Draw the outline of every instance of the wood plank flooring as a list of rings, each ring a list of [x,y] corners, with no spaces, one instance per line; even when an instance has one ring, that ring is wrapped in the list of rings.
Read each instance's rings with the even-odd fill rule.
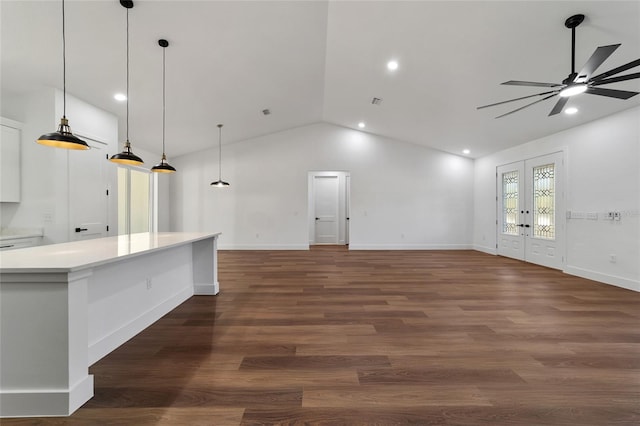
[[[223,251],[219,253],[221,293],[217,297],[195,296],[89,369],[95,376],[95,397],[69,418],[1,420],[6,425],[266,425],[274,424],[347,425],[639,425],[640,417],[640,294],[517,261],[472,251],[349,251],[339,247],[323,247],[305,251]]]

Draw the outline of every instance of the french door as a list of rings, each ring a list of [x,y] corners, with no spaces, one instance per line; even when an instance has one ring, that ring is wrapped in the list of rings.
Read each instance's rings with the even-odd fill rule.
[[[561,152],[497,167],[498,210],[497,231],[497,254],[561,270],[564,262],[564,221],[563,154]]]

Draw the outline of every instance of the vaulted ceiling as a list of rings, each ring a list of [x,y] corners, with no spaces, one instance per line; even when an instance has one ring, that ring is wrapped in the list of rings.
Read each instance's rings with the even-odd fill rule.
[[[581,67],[598,45],[623,44],[597,71],[604,71],[640,58],[640,1],[606,1],[466,1],[136,1],[130,12],[130,139],[134,145],[158,153],[162,135],[162,49],[156,42],[163,37],[171,43],[166,52],[167,152],[170,157],[216,146],[218,123],[224,123],[225,144],[320,121],[357,129],[357,122],[366,122],[365,131],[458,154],[467,148],[475,158],[639,105],[640,95],[626,101],[584,94],[571,98],[568,105],[579,107],[579,114],[547,116],[556,100],[549,100],[498,120],[493,117],[528,103],[536,98],[476,111],[477,106],[541,92],[540,88],[499,85],[506,80],[561,82],[571,71],[571,31],[563,26],[566,18],[579,12],[587,17],[577,29],[576,67]],[[126,10],[116,1],[66,1],[67,92],[120,117],[120,143],[125,139],[125,104],[114,100],[113,94],[125,91]],[[1,81],[3,94],[16,94],[45,87],[62,87],[61,34],[61,1],[11,1],[1,0]],[[607,85],[615,89],[640,91],[640,79]],[[389,60],[397,60],[399,68],[392,72],[385,67]],[[371,103],[373,96],[383,100],[378,106]]]

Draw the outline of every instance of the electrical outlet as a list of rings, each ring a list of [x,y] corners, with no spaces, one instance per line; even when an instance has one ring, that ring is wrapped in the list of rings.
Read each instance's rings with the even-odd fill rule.
[[[621,220],[621,213],[619,212],[613,212],[614,216],[614,220],[619,221]]]
[[[152,287],[152,280],[149,278],[147,278],[146,281],[146,286],[147,290],[150,290]]]
[[[606,218],[609,220],[613,220],[614,218],[614,212],[607,212],[607,214]]]
[[[610,254],[610,259],[609,259],[611,263],[616,263],[617,261],[617,255],[615,254]]]

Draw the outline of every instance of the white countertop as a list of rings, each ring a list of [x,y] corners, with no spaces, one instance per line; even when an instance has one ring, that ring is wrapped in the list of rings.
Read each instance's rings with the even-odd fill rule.
[[[143,233],[48,245],[27,248],[0,252],[0,272],[5,273],[46,272],[71,272],[84,269],[143,254],[218,236],[221,233],[199,232],[171,232],[167,233]]]

